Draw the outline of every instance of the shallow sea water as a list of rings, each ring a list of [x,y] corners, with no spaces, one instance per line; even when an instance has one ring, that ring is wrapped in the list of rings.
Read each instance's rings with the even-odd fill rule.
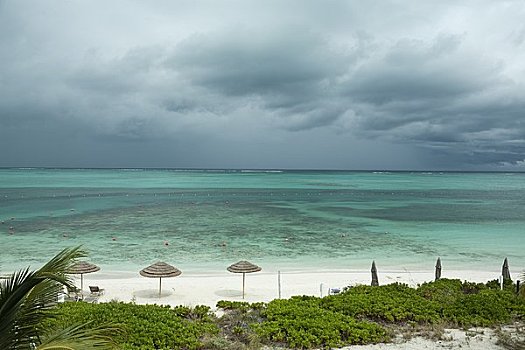
[[[372,259],[385,270],[432,270],[437,256],[441,257],[444,268],[498,270],[506,256],[515,272],[525,268],[525,173],[356,172],[322,171],[248,171],[123,169],[118,170],[82,169],[0,169],[0,257],[0,271],[43,263],[63,247],[82,245],[90,252],[90,260],[106,268],[116,270],[136,270],[161,259],[187,271],[218,271],[243,258],[272,269],[339,269],[368,270]]]

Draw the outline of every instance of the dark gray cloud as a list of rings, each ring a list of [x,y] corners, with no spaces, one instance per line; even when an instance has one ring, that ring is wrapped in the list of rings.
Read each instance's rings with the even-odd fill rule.
[[[520,1],[442,2],[318,2],[192,1],[146,3],[135,1],[97,2],[37,2],[6,0],[0,2],[0,145],[3,151],[0,166],[105,166],[230,167],[444,169],[523,169],[525,156],[525,94],[524,7]]]
[[[288,96],[299,95],[307,90],[311,93],[312,89],[324,80],[332,79],[343,73],[348,62],[345,56],[330,49],[329,45],[324,38],[316,34],[298,30],[282,33],[271,31],[262,33],[238,28],[233,29],[213,35],[190,37],[178,45],[167,62],[173,70],[180,71],[183,76],[195,83],[232,96],[257,95],[275,96],[279,95]]]

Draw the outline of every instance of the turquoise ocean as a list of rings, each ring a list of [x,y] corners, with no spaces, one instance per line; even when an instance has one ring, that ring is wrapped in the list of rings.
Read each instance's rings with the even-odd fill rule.
[[[334,269],[369,270],[372,259],[381,269],[418,270],[433,270],[436,258],[441,257],[444,269],[483,270],[497,271],[507,256],[514,272],[525,270],[525,173],[395,172],[213,170],[125,169],[30,169],[8,168],[0,171],[0,273],[27,266],[38,266],[64,247],[82,245],[91,253],[88,259],[105,269],[129,271],[139,269],[159,260],[165,261],[185,271],[222,271],[231,263],[245,258],[266,268],[311,270]]]

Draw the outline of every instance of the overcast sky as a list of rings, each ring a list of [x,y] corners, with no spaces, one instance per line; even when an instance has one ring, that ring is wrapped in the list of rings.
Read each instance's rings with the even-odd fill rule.
[[[422,1],[418,0],[380,1],[277,1],[266,0],[210,1],[0,0],[0,166],[242,168],[492,170],[525,170],[525,1]]]

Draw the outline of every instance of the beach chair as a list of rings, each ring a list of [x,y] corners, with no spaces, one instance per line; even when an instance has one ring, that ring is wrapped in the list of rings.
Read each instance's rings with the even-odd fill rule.
[[[75,287],[65,287],[67,288],[67,292],[64,298],[64,301],[78,301],[82,299],[82,295],[81,290]]]
[[[328,295],[333,295],[338,294],[342,291],[341,290],[340,288],[329,288],[328,293]]]
[[[99,286],[89,286],[90,292],[92,296],[100,296],[104,293],[104,289],[100,289]]]
[[[82,301],[88,303],[98,303],[100,296],[101,295],[95,294],[89,294],[84,297]]]

